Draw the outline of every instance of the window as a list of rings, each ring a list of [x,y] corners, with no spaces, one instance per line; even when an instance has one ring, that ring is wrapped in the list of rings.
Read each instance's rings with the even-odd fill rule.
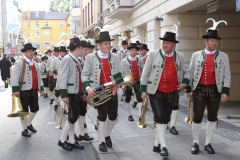
[[[45,27],[49,27],[48,24],[48,22],[45,22]]]
[[[91,23],[93,23],[93,0],[91,0]]]
[[[38,43],[35,45],[37,49],[40,49],[40,44]]]
[[[40,37],[40,32],[38,31],[36,31],[36,37]]]
[[[79,0],[74,0],[74,7],[79,7]]]
[[[36,21],[35,23],[37,28],[38,26],[39,28],[39,21]]]
[[[50,45],[49,43],[44,43],[44,50],[45,50],[49,49]]]
[[[60,27],[64,27],[64,22],[60,22]]]
[[[30,27],[31,27],[31,22],[28,22],[27,20],[26,25]]]
[[[88,2],[88,25],[90,25],[90,4]]]
[[[85,13],[83,8],[83,30],[85,27],[85,18],[84,15],[85,17],[84,13]]]
[[[49,36],[49,31],[45,31],[43,32],[44,36]]]
[[[85,26],[87,29],[87,5],[85,8]]]
[[[35,17],[39,17],[39,12],[35,12]]]

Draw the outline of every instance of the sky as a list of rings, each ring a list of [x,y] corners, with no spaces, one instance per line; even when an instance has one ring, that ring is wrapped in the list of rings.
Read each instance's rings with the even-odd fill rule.
[[[19,9],[21,10],[21,2],[23,7],[22,9],[25,11],[28,10],[28,1],[29,3],[29,10],[32,11],[49,11],[49,5],[51,1],[52,0],[17,0],[17,1],[19,5]]]

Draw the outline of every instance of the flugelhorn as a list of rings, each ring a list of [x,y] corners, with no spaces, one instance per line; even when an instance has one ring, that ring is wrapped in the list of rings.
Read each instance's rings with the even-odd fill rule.
[[[12,112],[6,117],[22,117],[28,115],[29,113],[24,111],[22,105],[20,98],[17,97],[12,94]]]
[[[193,105],[193,101],[192,94],[189,98],[188,103],[188,115],[185,119],[185,122],[188,123],[192,123],[193,109],[194,103]]]
[[[119,83],[116,83],[116,81],[109,82],[102,85],[96,88],[95,87],[96,93],[96,95],[92,97],[88,96],[87,99],[87,103],[92,106],[98,106],[106,102],[111,99],[112,94],[111,89],[111,87],[115,86],[119,86],[123,85],[130,86],[134,84],[134,79],[132,75],[133,74],[129,74],[127,77],[123,78],[123,82]]]
[[[139,119],[139,123],[137,123],[138,127],[141,128],[146,128],[147,125],[145,123],[145,119],[147,110],[148,100],[146,97],[145,99],[142,103],[141,115]]]
[[[58,114],[60,115],[59,123],[58,121],[58,126],[54,128],[61,129],[62,129],[62,122],[64,114],[65,108],[66,110],[67,102],[65,102],[64,105],[63,109],[62,107],[59,109],[58,110],[59,113],[55,113]]]

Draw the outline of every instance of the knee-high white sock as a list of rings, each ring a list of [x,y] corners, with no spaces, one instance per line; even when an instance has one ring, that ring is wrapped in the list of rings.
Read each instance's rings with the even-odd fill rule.
[[[78,120],[80,132],[81,137],[82,136],[84,136],[85,132],[84,128],[84,124],[85,116],[79,116]]]
[[[96,108],[94,111],[95,116],[96,120],[95,118],[95,124],[93,125],[97,126],[98,124],[98,117],[97,119],[98,115],[98,112]]]
[[[106,128],[106,132],[105,136],[107,137],[111,135],[110,134],[114,126],[115,122],[115,121],[116,120],[112,121],[108,119],[107,118],[107,122],[106,126],[107,124]]]
[[[86,123],[86,118],[87,116],[85,114],[84,119],[84,123]]]
[[[172,110],[171,119],[170,124],[170,128],[173,128],[171,127],[176,126],[176,123],[178,115],[179,110]]]
[[[48,94],[48,88],[46,87],[44,87],[44,93],[47,94]]]
[[[137,105],[139,116],[140,118],[142,111],[142,103],[137,103]]]
[[[34,117],[35,117],[36,113],[30,112],[28,116],[27,117],[27,126],[30,126]]]
[[[51,93],[51,99],[54,99],[55,95],[54,96],[54,91],[49,92]]]
[[[130,117],[131,114],[132,116],[131,111],[130,103],[125,103],[125,105],[127,112]]]
[[[75,142],[74,134],[75,124],[71,124],[70,126],[69,137],[69,143],[74,144]]]
[[[195,143],[199,144],[199,139],[201,128],[201,123],[197,124],[197,123],[192,122],[192,126],[193,140],[193,145]]]
[[[156,147],[160,144],[158,135],[156,135],[156,139],[154,145]]]
[[[27,116],[22,116],[24,117],[20,117],[20,120],[23,130],[27,129]]]
[[[209,142],[210,144],[215,131],[217,123],[217,121],[213,122],[208,121],[207,123],[206,134],[206,138],[205,145],[209,144]]]
[[[100,143],[104,142],[105,144],[105,135],[106,125],[106,121],[102,122],[103,121],[99,121],[98,131],[100,140]]]
[[[67,139],[67,136],[70,130],[70,126],[71,126],[70,122],[66,121],[65,126],[64,126],[62,134],[60,140],[62,143]]]
[[[156,124],[156,128],[157,134],[158,139],[161,145],[161,148],[166,147],[167,147],[165,140],[165,135],[166,125],[168,124]]]
[[[55,97],[54,105],[58,105],[59,99],[59,97]]]

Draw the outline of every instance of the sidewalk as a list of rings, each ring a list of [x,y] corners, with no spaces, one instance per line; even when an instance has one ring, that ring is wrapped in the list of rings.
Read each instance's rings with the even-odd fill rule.
[[[135,121],[131,122],[127,120],[128,116],[126,111],[124,107],[124,103],[120,101],[120,96],[123,94],[119,91],[118,95],[119,97],[119,108],[118,112],[119,116],[119,120],[115,126],[110,136],[112,140],[113,144],[113,149],[108,149],[108,153],[103,153],[98,151],[99,141],[97,131],[91,130],[90,135],[94,137],[94,140],[92,144],[94,149],[97,154],[98,152],[98,158],[104,160],[148,160],[156,160],[163,159],[159,153],[152,152],[153,145],[155,141],[156,135],[153,125],[153,114],[149,107],[146,117],[146,121],[147,127],[143,129],[137,127],[138,117],[138,109],[132,109],[133,116]],[[166,142],[168,146],[169,155],[167,159],[174,159],[178,160],[183,159],[195,159],[193,160],[202,159],[206,160],[217,159],[222,159],[220,160],[230,159],[235,160],[240,159],[240,151],[239,153],[240,145],[240,141],[239,134],[240,128],[235,126],[231,128],[231,131],[225,130],[219,127],[216,134],[214,136],[212,143],[214,150],[215,148],[216,155],[209,155],[203,150],[205,141],[206,121],[202,122],[202,129],[200,139],[200,151],[198,155],[192,155],[190,151],[192,144],[192,138],[191,125],[184,122],[186,115],[187,107],[181,105],[181,110],[180,110],[176,127],[179,132],[179,135],[175,136],[169,133],[169,130],[166,131]],[[88,124],[95,120],[94,113],[94,108],[90,107],[88,109]],[[232,140],[229,136],[224,135],[225,131],[227,131],[230,135],[235,136]],[[184,100],[179,103],[183,104]],[[227,114],[227,112],[225,111],[222,113]],[[222,122],[220,120],[219,124]]]

